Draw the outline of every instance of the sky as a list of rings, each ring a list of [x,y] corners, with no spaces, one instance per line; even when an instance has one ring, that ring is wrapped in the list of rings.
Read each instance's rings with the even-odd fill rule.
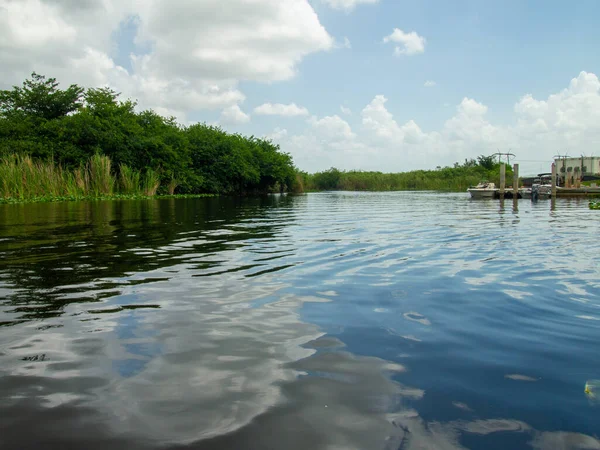
[[[515,154],[523,174],[549,171],[554,154],[600,156],[600,26],[600,1],[592,0],[569,2],[550,0],[419,0],[0,0],[0,90],[19,84],[33,72],[57,78],[63,87],[73,82],[86,87],[109,86],[137,102],[140,109],[151,108],[164,115],[174,116],[184,125],[201,122],[220,126],[228,131],[269,138],[292,156],[299,169],[312,172],[329,168],[392,171],[434,168],[501,151]]]

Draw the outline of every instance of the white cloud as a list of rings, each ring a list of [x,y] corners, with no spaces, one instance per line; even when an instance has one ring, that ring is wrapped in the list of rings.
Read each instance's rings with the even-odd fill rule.
[[[319,135],[328,139],[339,140],[350,140],[356,138],[356,136],[352,131],[350,125],[344,120],[337,115],[329,116],[319,119],[315,117],[311,117],[308,122]]]
[[[333,9],[340,10],[347,12],[350,12],[355,9],[358,5],[363,4],[375,4],[379,2],[379,0],[321,0],[326,4]]]
[[[239,106],[236,104],[231,106],[224,109],[221,114],[220,120],[219,122],[223,124],[232,124],[230,125],[239,124],[244,124],[250,122],[251,119],[249,115],[243,112]]]
[[[558,93],[551,95],[545,100],[536,100],[530,95],[526,95],[519,100],[514,109],[517,116],[517,124],[513,127],[515,138],[522,142],[530,148],[546,148],[554,154],[567,151],[572,155],[600,153],[600,82],[595,74],[585,72],[581,72],[578,77],[571,80],[569,87]]]
[[[0,0],[0,88],[19,83],[33,71],[57,77],[62,84],[77,83],[87,86],[109,85],[126,96],[137,99],[142,108],[159,108],[184,114],[203,109],[223,109],[239,103],[244,97],[237,87],[240,81],[274,82],[289,79],[296,74],[299,63],[309,54],[332,49],[335,42],[323,26],[308,0],[288,0],[284,2],[269,0],[229,0],[225,9],[221,0],[194,1],[190,0],[97,0],[76,1],[66,0]],[[135,42],[150,50],[146,54],[132,54],[130,71],[116,64],[113,58],[116,46],[115,35],[123,23],[130,22],[133,16],[138,27]]]
[[[488,122],[485,116],[487,112],[488,107],[472,99],[464,98],[457,108],[455,115],[446,122],[442,131],[443,142],[445,146],[453,151],[459,151],[466,156],[480,148],[479,153],[488,153],[497,148],[505,148],[510,147],[508,140],[510,138],[505,129],[495,126]]]
[[[288,133],[287,129],[282,129],[278,127],[273,130],[273,132],[265,136],[266,139],[276,142],[278,142],[287,137]]]
[[[144,67],[164,76],[179,76],[185,74],[206,79],[221,80],[225,79],[270,81],[285,80],[294,76],[298,62],[306,55],[313,52],[332,49],[334,41],[321,24],[314,10],[306,0],[288,0],[284,2],[269,0],[228,0],[224,9],[222,0],[204,0],[200,2],[189,0],[170,1],[164,0],[138,1],[136,11],[140,18],[140,24],[138,40],[152,43],[153,51],[144,62]]]
[[[352,47],[351,43],[348,37],[344,37],[344,40],[343,47],[347,49],[351,49]]]
[[[438,84],[434,81],[432,80],[428,80],[424,83],[424,87],[434,87]]]
[[[333,166],[355,169],[361,169],[364,161],[370,155],[370,150],[352,130],[349,124],[338,116],[334,115],[322,118],[312,117],[307,121],[310,127],[304,134],[290,136],[287,140],[280,141],[281,146],[284,151],[288,151],[293,155],[296,165],[302,169],[317,170],[326,169]]]
[[[340,108],[341,112],[346,115],[351,115],[352,113],[351,109],[346,107],[342,105]]]
[[[310,115],[306,108],[297,106],[295,103],[287,104],[278,104],[266,103],[259,106],[254,109],[255,114],[262,115],[276,115],[288,117],[303,116]]]
[[[457,106],[454,114],[448,118],[439,130],[425,131],[413,120],[400,124],[388,108],[388,98],[379,94],[361,111],[361,124],[355,128],[338,116],[319,118],[313,117],[308,120],[309,128],[300,134],[286,137],[281,141],[282,149],[291,152],[301,169],[312,171],[326,169],[331,166],[347,169],[400,171],[449,165],[483,154],[490,154],[499,149],[511,149],[521,162],[521,173],[525,174],[548,170],[554,155],[567,149],[572,155],[600,153],[600,82],[595,74],[582,72],[572,80],[567,88],[542,100],[526,94],[514,106],[515,115],[511,124],[505,125],[493,124],[488,118],[488,107],[474,99],[465,97]]]
[[[398,44],[395,48],[395,56],[405,55],[409,56],[422,53],[425,51],[426,39],[413,31],[408,33],[406,33],[400,29],[396,28],[389,36],[384,37],[383,43],[390,43],[390,42]]]
[[[372,134],[379,141],[385,143],[408,144],[425,144],[426,136],[422,131],[418,125],[412,120],[401,126],[394,120],[393,115],[386,109],[385,104],[388,100],[383,95],[379,95],[374,98],[372,102],[363,109],[362,114],[363,119],[362,121],[364,128]]]

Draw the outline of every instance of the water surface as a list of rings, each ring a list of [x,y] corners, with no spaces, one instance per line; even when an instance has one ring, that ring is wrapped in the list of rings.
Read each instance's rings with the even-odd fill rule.
[[[466,194],[412,193],[326,193],[246,199],[225,198],[16,205],[0,205],[0,449],[403,449],[600,449],[600,406],[583,392],[586,379],[600,378],[600,266],[599,215],[582,200],[559,199],[553,207],[550,202],[471,201]]]

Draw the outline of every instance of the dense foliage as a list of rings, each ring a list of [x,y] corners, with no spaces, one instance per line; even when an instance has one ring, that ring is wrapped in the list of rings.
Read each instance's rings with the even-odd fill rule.
[[[342,190],[365,191],[428,190],[461,191],[484,180],[499,184],[500,172],[500,163],[495,162],[493,157],[480,156],[477,160],[472,159],[466,160],[463,164],[455,163],[454,167],[440,167],[435,170],[422,170],[400,173],[392,173],[353,171],[341,171],[335,168],[313,174],[301,173],[302,181],[306,190]],[[513,177],[511,168],[506,165],[506,184],[511,186]]]
[[[279,147],[267,140],[227,133],[218,127],[200,124],[185,127],[177,123],[175,119],[163,117],[152,111],[136,111],[136,104],[130,100],[119,100],[119,94],[107,88],[84,89],[74,84],[62,91],[57,81],[34,73],[22,86],[0,92],[0,155],[6,163],[12,158],[32,158],[32,163],[37,164],[53,162],[57,169],[73,173],[86,167],[92,157],[99,154],[110,158],[112,174],[116,179],[122,178],[122,168],[133,170],[143,178],[149,174],[158,174],[159,180],[158,192],[242,194],[295,189],[296,173],[291,156],[280,151]]]

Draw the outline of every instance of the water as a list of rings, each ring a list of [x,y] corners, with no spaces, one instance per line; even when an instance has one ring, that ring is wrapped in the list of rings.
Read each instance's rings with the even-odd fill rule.
[[[0,206],[0,448],[5,449],[410,449],[600,449],[600,405],[584,392],[586,380],[600,378],[600,251],[598,211],[589,211],[584,200],[558,200],[553,211],[550,201],[520,201],[515,211],[512,202],[472,201],[464,194],[412,193],[324,193],[256,199],[203,199],[13,205]]]

